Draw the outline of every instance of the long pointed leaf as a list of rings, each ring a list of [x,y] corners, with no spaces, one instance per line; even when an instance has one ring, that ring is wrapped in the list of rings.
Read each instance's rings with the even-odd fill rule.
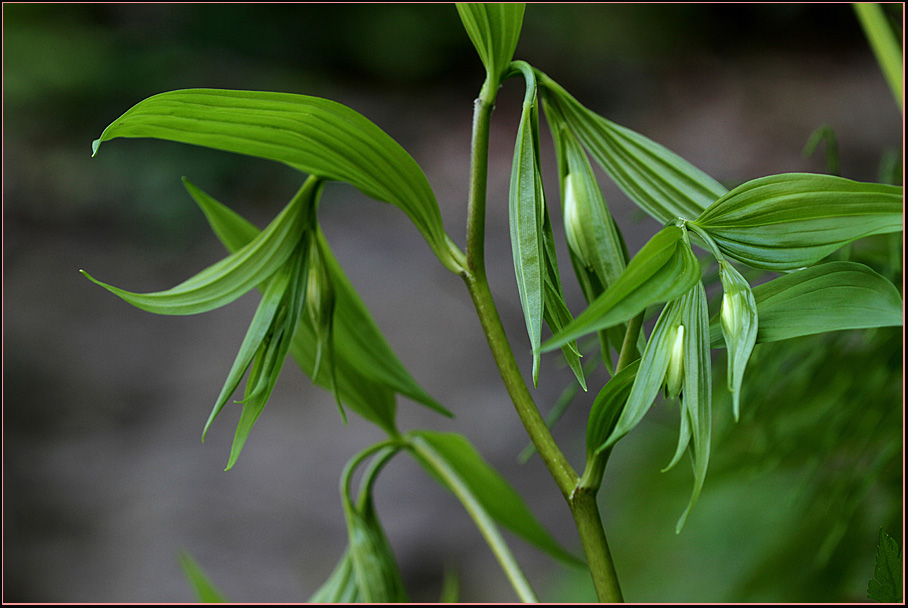
[[[723,253],[752,267],[771,270],[792,270],[812,265],[847,243],[870,235],[901,231],[903,227],[903,191],[901,187],[854,181],[834,176],[798,173],[769,176],[753,180],[739,186],[717,201],[702,213],[694,223],[708,233]]]
[[[544,201],[539,179],[532,120],[533,101],[525,101],[523,107],[515,148],[510,187],[509,208],[511,244],[519,295],[533,355],[533,384],[538,385],[539,350],[544,307],[544,290],[543,279],[545,268],[543,243]]]
[[[538,77],[548,102],[556,105],[571,129],[607,173],[633,202],[654,218],[663,223],[678,217],[693,219],[728,190],[711,177],[668,149],[638,133],[614,123],[588,110],[559,85],[540,72]]]
[[[565,328],[542,345],[542,350],[547,351],[588,333],[609,327],[627,321],[653,303],[670,300],[688,291],[700,279],[700,267],[689,246],[683,240],[684,230],[676,226],[667,226],[653,237],[631,261],[618,280]]]
[[[419,386],[399,360],[385,340],[362,301],[332,253],[322,232],[318,230],[316,236],[336,294],[334,337],[337,385],[342,401],[367,419],[387,429],[393,429],[395,408],[393,392],[398,392],[447,416],[452,415]],[[246,220],[187,181],[187,189],[205,213],[216,234],[229,250],[241,247],[258,233],[258,229]],[[299,324],[291,346],[291,353],[306,374],[313,376],[317,341],[316,331],[308,317],[304,316]],[[320,378],[317,383],[328,388],[326,378]]]
[[[82,271],[85,276],[138,308],[158,314],[181,315],[195,314],[208,311],[232,302],[269,277],[286,261],[303,234],[305,220],[313,196],[318,188],[318,179],[309,179],[294,198],[265,230],[229,256],[173,288],[165,291],[149,293],[135,293],[126,291],[101,282]]]
[[[93,144],[94,154],[102,142],[118,137],[149,137],[191,144],[278,161],[319,177],[350,183],[368,196],[398,206],[408,215],[445,266],[456,272],[460,272],[462,254],[445,234],[439,207],[426,177],[416,162],[400,145],[373,123],[352,109],[330,100],[296,94],[206,89],[189,89],[161,93],[141,101],[108,126]]]

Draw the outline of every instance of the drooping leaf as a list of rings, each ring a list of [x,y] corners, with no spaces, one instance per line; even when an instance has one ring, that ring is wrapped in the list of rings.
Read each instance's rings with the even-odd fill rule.
[[[543,74],[538,73],[539,83],[543,89],[546,101],[556,107],[573,132],[607,173],[633,202],[654,218],[663,223],[678,217],[693,219],[728,190],[711,177],[668,149],[638,133],[609,121],[584,107],[562,87]]]
[[[719,272],[724,292],[720,314],[720,323],[728,352],[728,370],[727,374],[728,388],[732,395],[734,419],[738,421],[740,408],[740,392],[747,363],[756,341],[758,329],[758,312],[754,296],[749,284],[744,278],[731,264],[724,260],[719,260]]]
[[[332,253],[321,230],[317,228],[316,239],[335,292],[334,338],[336,387],[342,402],[367,419],[389,430],[394,429],[395,409],[394,392],[398,392],[445,415],[452,415],[421,388],[407,371],[389,346],[357,293]],[[205,214],[214,231],[229,250],[241,247],[258,233],[258,229],[246,220],[187,181],[187,189]],[[313,376],[318,341],[315,329],[308,315],[303,315],[293,339],[290,352],[307,375]],[[315,381],[320,385],[331,390],[326,376]]]
[[[263,342],[274,329],[274,319],[283,301],[290,282],[290,275],[289,268],[283,267],[271,278],[266,287],[261,301],[252,320],[220,394],[204,427],[202,435],[203,441],[211,424],[239,385],[244,375]]]
[[[493,468],[486,461],[466,438],[459,434],[428,431],[416,431],[411,434],[419,437],[427,442],[439,453],[470,489],[481,504],[496,521],[530,543],[559,559],[571,563],[577,563],[577,558],[562,548],[538,521],[512,486]],[[434,470],[427,467],[430,473],[435,475]]]
[[[82,272],[89,279],[135,306],[149,312],[172,315],[186,315],[206,312],[230,303],[270,277],[290,256],[303,234],[307,217],[314,197],[320,189],[319,180],[309,179],[293,199],[266,229],[231,255],[180,284],[166,291],[147,293],[133,293],[105,284]]]
[[[309,269],[308,259],[309,251],[309,242],[303,241],[295,249],[294,254],[288,262],[289,283],[284,293],[271,329],[260,344],[254,355],[254,359],[249,373],[242,403],[242,413],[238,423],[226,470],[231,469],[236,462],[254,425],[267,403],[291,347],[293,337],[300,322],[302,309],[305,304],[306,289]]]
[[[625,367],[607,382],[596,398],[591,408],[587,425],[586,448],[588,461],[601,448],[612,433],[625,406],[638,371],[641,361],[638,359]]]
[[[545,265],[543,241],[544,201],[538,169],[533,119],[535,92],[528,92],[529,99],[524,102],[515,148],[510,184],[509,205],[510,233],[513,259],[519,295],[533,355],[533,384],[538,386],[539,348],[544,308],[544,283]]]
[[[903,572],[901,551],[897,541],[886,534],[881,528],[877,550],[877,555],[873,578],[868,582],[868,598],[877,601],[887,603],[899,603],[903,601]]]
[[[95,154],[102,142],[118,137],[149,137],[191,144],[278,161],[321,178],[349,183],[370,197],[396,205],[408,215],[445,266],[455,272],[462,271],[462,254],[446,235],[437,201],[422,170],[409,154],[380,128],[357,112],[339,103],[315,97],[283,93],[205,89],[186,89],[158,94],[141,101],[108,126],[92,145]]]
[[[663,385],[670,362],[673,344],[678,328],[682,323],[682,314],[680,298],[671,301],[666,305],[657,320],[649,340],[645,348],[626,404],[608,437],[603,441],[597,451],[602,451],[611,447],[638,424],[652,405]]]
[[[685,239],[684,229],[674,226],[667,226],[653,237],[630,262],[624,272],[609,289],[593,302],[565,328],[542,345],[541,350],[547,351],[588,333],[626,322],[652,304],[673,299],[689,290],[700,278],[700,266]]]
[[[349,539],[349,554],[358,592],[364,602],[373,603],[408,602],[408,597],[405,591],[401,574],[389,543],[375,512],[371,494],[368,494],[361,504],[355,506],[345,502],[345,514],[347,522]]]
[[[682,423],[680,447],[689,434],[691,442],[690,449],[694,475],[694,485],[691,497],[687,506],[676,526],[676,532],[680,532],[698,499],[704,483],[710,454],[711,431],[712,395],[712,381],[709,336],[709,320],[705,290],[702,282],[698,282],[691,290],[679,299],[681,310],[681,322],[685,327],[684,386],[681,398],[683,414],[689,424],[689,429],[685,430]]]
[[[204,603],[230,603],[217,588],[213,585],[208,577],[197,563],[188,552],[182,551],[179,556],[179,559],[181,567],[185,576],[193,588],[199,602]]]
[[[457,3],[456,7],[466,31],[478,53],[493,86],[497,86],[501,81],[512,59],[521,31],[525,7],[525,3]]]
[[[800,173],[765,176],[742,184],[715,202],[698,217],[694,224],[708,233],[724,254],[756,268],[780,271],[796,269],[812,265],[847,243],[863,237],[903,230],[903,192],[901,187],[879,184],[858,182],[834,176]]]
[[[752,288],[759,318],[757,343],[770,342],[831,331],[903,325],[903,301],[896,287],[889,281],[865,265],[854,262],[830,262],[785,275]],[[713,347],[721,344],[719,322],[715,320],[711,329]]]

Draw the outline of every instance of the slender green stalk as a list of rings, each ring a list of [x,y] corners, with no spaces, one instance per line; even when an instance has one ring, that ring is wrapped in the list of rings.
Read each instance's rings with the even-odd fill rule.
[[[853,6],[879,63],[882,71],[900,108],[904,111],[904,96],[903,83],[902,52],[888,24],[879,3],[854,3]]]
[[[535,603],[539,601],[525,576],[500,533],[495,522],[478,501],[473,493],[428,442],[418,437],[412,437],[408,443],[408,447],[416,452],[444,480],[464,506],[485,538],[505,572],[513,587],[522,601]]]
[[[575,520],[599,601],[612,603],[623,601],[622,596],[596,502],[595,492],[578,487],[579,477],[555,442],[529,391],[517,365],[492,297],[486,275],[484,257],[484,236],[488,157],[489,127],[497,88],[486,81],[475,107],[471,155],[471,170],[467,228],[467,266],[463,276],[501,376],[519,416],[532,442],[569,505]]]
[[[624,601],[617,575],[607,541],[596,499],[596,491],[578,487],[570,502],[572,511],[588,562],[590,573],[599,601],[605,603],[620,603]]]
[[[488,165],[488,148],[491,114],[497,89],[486,84],[476,102],[473,127],[470,187],[467,229],[467,267],[464,278],[502,378],[519,416],[536,448],[565,497],[568,498],[576,483],[578,476],[558,447],[533,400],[519,370],[495,305],[486,277],[484,257],[484,236],[486,192]]]

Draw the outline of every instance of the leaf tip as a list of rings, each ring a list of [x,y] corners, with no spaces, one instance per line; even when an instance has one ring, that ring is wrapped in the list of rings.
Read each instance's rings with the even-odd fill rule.
[[[96,156],[97,153],[101,143],[101,139],[97,139],[92,141],[92,158]]]

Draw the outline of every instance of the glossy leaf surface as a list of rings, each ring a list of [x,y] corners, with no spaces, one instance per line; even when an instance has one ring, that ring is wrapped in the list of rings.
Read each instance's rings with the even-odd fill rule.
[[[315,236],[335,292],[334,331],[335,373],[337,389],[342,401],[367,419],[387,429],[393,429],[395,414],[394,392],[398,392],[445,415],[452,415],[419,386],[393,352],[331,251],[321,231],[317,229]],[[206,216],[214,231],[229,250],[241,247],[256,235],[258,228],[187,181],[186,187]],[[293,338],[290,352],[307,375],[313,377],[318,339],[315,327],[308,315],[303,315]],[[316,380],[318,384],[330,390],[329,376],[323,376]]]
[[[82,271],[86,277],[138,308],[157,314],[186,315],[206,312],[230,303],[270,277],[278,268],[286,262],[303,235],[307,216],[318,189],[318,180],[310,179],[287,206],[266,229],[227,257],[173,288],[165,291],[149,293],[136,293],[123,290],[101,282]]]
[[[315,97],[284,93],[206,89],[188,89],[161,93],[141,101],[108,126],[92,145],[95,154],[101,143],[117,137],[147,137],[186,143],[278,161],[310,174],[351,184],[370,197],[396,205],[408,215],[445,266],[456,272],[460,270],[461,255],[445,233],[437,201],[422,170],[409,154],[380,128],[357,112],[339,103]]]
[[[521,304],[533,354],[533,384],[538,385],[539,349],[544,308],[544,275],[546,271],[543,246],[544,200],[538,168],[533,116],[534,106],[533,101],[524,101],[515,148],[509,192],[509,222],[513,260]]]
[[[756,268],[780,271],[796,269],[812,265],[847,243],[870,235],[901,231],[903,226],[903,191],[901,187],[854,181],[834,176],[799,173],[790,173],[760,178],[738,186],[705,210],[694,223],[708,233],[724,254]]]
[[[651,216],[662,223],[678,217],[693,219],[727,191],[719,182],[663,146],[636,132],[616,124],[587,109],[559,85],[546,76],[539,74],[540,86],[544,88],[547,102],[556,106],[573,132],[607,173],[630,199]]]
[[[591,332],[606,328],[629,320],[648,306],[657,302],[668,301],[688,291],[700,279],[700,266],[684,238],[684,230],[676,226],[668,226],[655,235],[630,262],[625,270],[612,286],[593,302],[567,326],[543,345],[541,350],[546,351]]]
[[[641,363],[639,359],[625,367],[609,380],[597,396],[591,408],[587,426],[586,450],[588,460],[594,454],[600,450],[612,433],[628,399]]]
[[[496,86],[501,80],[513,57],[521,30],[525,7],[524,3],[457,3],[456,7],[462,22],[488,74]]]

